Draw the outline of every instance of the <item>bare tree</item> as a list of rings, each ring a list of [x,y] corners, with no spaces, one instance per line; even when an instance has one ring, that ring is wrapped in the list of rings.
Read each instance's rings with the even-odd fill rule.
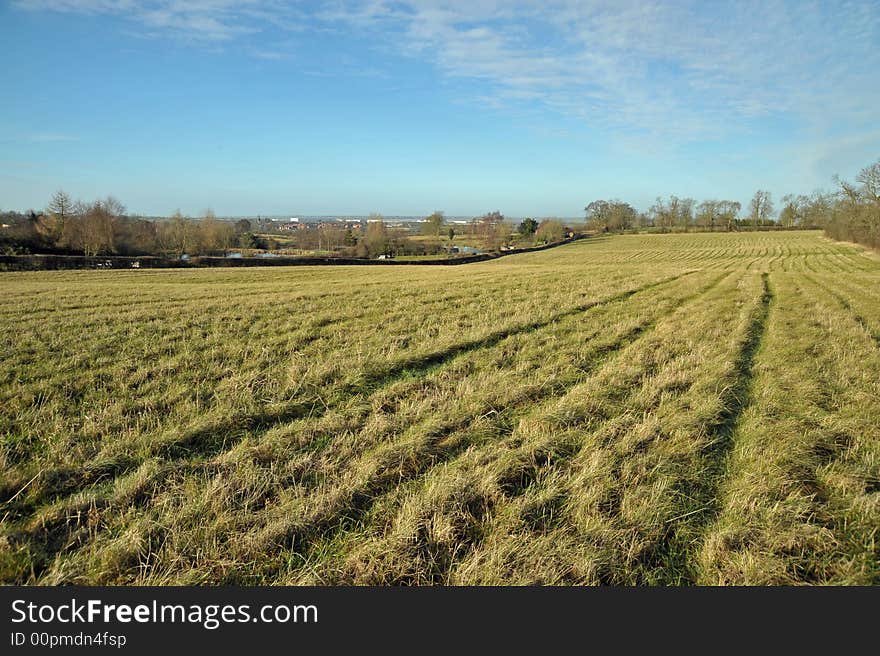
[[[627,203],[617,200],[596,200],[585,207],[587,228],[603,232],[610,231],[624,231],[636,225],[638,219],[638,215],[635,209]]]
[[[706,200],[697,205],[695,220],[697,226],[714,230],[719,221],[719,202],[716,200]]]
[[[779,223],[785,227],[791,227],[803,224],[804,212],[804,208],[810,200],[806,197],[801,195],[788,194],[782,197],[783,206],[779,215]]]
[[[653,218],[655,225],[659,226],[663,232],[670,230],[676,225],[686,231],[693,222],[693,209],[696,202],[691,198],[680,198],[674,195],[670,195],[668,203],[658,197],[654,205],[650,208],[649,213]]]
[[[719,201],[717,208],[719,222],[726,227],[728,231],[734,230],[736,226],[736,219],[741,209],[741,204],[737,201]]]
[[[318,241],[318,250],[334,251],[345,242],[346,235],[346,231],[338,225],[323,223],[317,227]]]
[[[540,242],[547,243],[561,242],[565,235],[565,226],[557,219],[549,218],[541,221],[535,233],[535,239]]]
[[[679,198],[672,196],[675,202],[676,216],[676,223],[683,231],[687,232],[694,223],[694,208],[696,203],[693,198]]]
[[[382,216],[379,214],[372,214],[368,217],[366,232],[359,245],[359,254],[364,256],[373,257],[383,254],[387,254],[389,243],[389,235]]]
[[[206,209],[199,224],[200,251],[207,253],[213,253],[219,251],[225,251],[231,247],[234,240],[234,228],[227,222],[218,220],[212,209]]]
[[[880,160],[860,171],[856,178],[856,183],[851,183],[841,180],[835,175],[835,182],[841,187],[837,202],[833,203],[832,210],[827,214],[823,223],[827,232],[835,238],[860,242],[875,248],[880,248]]]
[[[755,230],[759,225],[768,221],[773,211],[773,204],[770,192],[763,190],[757,190],[750,202],[750,216]]]
[[[118,208],[104,201],[97,201],[88,206],[81,220],[81,244],[86,256],[93,256],[106,253],[111,253],[115,251],[116,226],[117,216],[113,213]]]
[[[52,196],[46,209],[50,224],[50,235],[53,241],[57,244],[61,242],[64,231],[65,222],[70,219],[74,209],[74,203],[70,196],[62,190],[58,190]]]
[[[861,170],[856,177],[856,182],[860,183],[860,194],[863,199],[876,205],[880,206],[880,160],[877,162]]]
[[[486,250],[491,251],[499,250],[509,233],[505,228],[504,217],[499,210],[488,213],[474,220],[474,225],[476,229],[476,233],[484,240],[484,246]]]
[[[111,195],[102,201],[98,201],[109,215],[116,220],[118,220],[124,217],[127,211],[126,207],[117,199]]]
[[[181,214],[180,210],[176,210],[169,220],[163,226],[163,244],[166,249],[179,255],[191,253],[197,248],[197,234],[191,221],[186,218]]]

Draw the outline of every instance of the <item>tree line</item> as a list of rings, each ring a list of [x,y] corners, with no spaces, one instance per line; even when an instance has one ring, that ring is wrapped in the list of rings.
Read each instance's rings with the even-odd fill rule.
[[[448,225],[443,211],[435,211],[422,222],[420,230],[422,237],[431,237],[431,241],[415,241],[398,232],[387,229],[382,221],[368,220],[366,235],[357,242],[354,254],[361,257],[373,256],[382,252],[393,255],[406,254],[428,254],[444,251],[441,240],[446,239],[446,248],[451,247],[456,236],[465,237],[479,244],[483,251],[494,252],[515,247],[526,247],[560,241],[572,230],[557,219],[549,218],[539,221],[527,217],[516,226],[505,218],[500,211],[496,210],[474,218],[464,225]]]
[[[824,196],[815,196],[804,203],[801,197],[792,199],[792,215],[797,216],[804,212],[815,212],[819,210],[824,218],[823,224],[826,234],[834,239],[857,242],[876,249],[880,249],[880,160],[860,170],[853,183],[835,177],[835,181],[839,189],[834,193]]]
[[[494,251],[515,246],[524,247],[561,241],[572,230],[556,218],[545,218],[539,221],[529,216],[515,225],[506,219],[500,211],[496,210],[474,218],[464,226],[458,227],[462,234],[479,239],[486,251]],[[439,238],[441,234],[446,234],[451,241],[457,233],[454,226],[446,226],[443,212],[435,212],[423,222],[422,234]]]
[[[0,212],[0,251],[7,253],[75,253],[90,256],[110,254],[131,255],[217,255],[234,248],[277,250],[281,240],[256,234],[250,220],[226,221],[218,219],[210,209],[194,220],[176,212],[168,219],[152,220],[127,215],[125,206],[112,196],[90,202],[75,201],[63,191],[54,193],[44,212]],[[823,229],[829,237],[880,248],[880,160],[862,169],[852,182],[834,178],[836,190],[805,195],[783,195],[777,218],[770,192],[758,189],[741,217],[742,204],[729,200],[705,200],[699,203],[694,198],[674,196],[659,198],[645,213],[618,199],[591,201],[585,208],[585,228],[593,232],[723,230],[759,229],[771,227]],[[433,212],[422,224],[421,233],[434,239],[426,241],[410,239],[407,231],[388,227],[380,215],[371,215],[364,230],[322,225],[306,227],[289,238],[297,248],[368,257],[441,253],[450,246],[459,232],[478,240],[483,250],[489,251],[561,241],[573,230],[554,217],[539,221],[528,217],[513,227],[497,209],[460,226],[448,225],[443,212]]]
[[[592,231],[605,232],[619,232],[642,229],[654,229],[661,232],[700,230],[725,230],[730,231],[750,226],[755,228],[774,224],[770,217],[773,209],[770,193],[760,189],[750,203],[750,216],[746,220],[738,217],[743,205],[737,201],[709,199],[698,203],[694,198],[671,195],[667,198],[657,197],[655,203],[645,212],[639,212],[628,203],[618,200],[594,200],[584,208],[587,228]]]
[[[199,218],[189,218],[177,211],[169,218],[154,220],[127,215],[125,206],[113,196],[87,203],[75,201],[64,191],[56,191],[43,211],[13,212],[0,213],[0,251],[7,254],[41,253],[97,255],[222,255],[233,249],[291,250],[332,253],[349,256],[366,257],[436,254],[446,252],[457,233],[453,226],[448,226],[442,212],[434,212],[423,224],[422,233],[436,237],[431,240],[412,240],[408,230],[389,226],[380,214],[371,214],[361,229],[329,224],[304,225],[286,234],[258,234],[248,218],[233,222],[217,218],[212,210],[207,210]],[[497,250],[510,244],[513,229],[496,210],[474,220],[461,231],[481,240],[486,250]],[[549,234],[545,227],[536,236]],[[445,247],[441,242],[441,236],[447,239]]]
[[[169,255],[198,254],[218,254],[235,247],[258,248],[265,245],[251,232],[251,223],[245,219],[233,223],[217,219],[212,210],[206,210],[202,217],[195,220],[184,217],[178,210],[169,218],[157,221],[127,215],[125,206],[112,196],[87,203],[72,200],[64,191],[58,191],[51,198],[45,210],[39,213],[32,210],[24,215],[12,212],[2,214],[4,228],[0,235],[4,252],[35,252],[83,254],[89,256],[113,254],[126,255],[164,254]]]
[[[743,206],[737,201],[723,200],[705,200],[698,204],[693,198],[682,198],[672,195],[665,199],[659,197],[647,212],[639,212],[629,204],[618,199],[593,201],[584,208],[587,229],[596,232],[619,232],[649,229],[662,232],[698,230],[727,230],[760,229],[769,227],[815,229],[823,229],[828,236],[837,240],[857,242],[875,248],[880,248],[880,160],[860,170],[853,183],[834,177],[836,189],[829,191],[817,191],[809,195],[788,194],[782,197],[778,216],[774,218],[775,208],[770,191],[757,190],[746,208],[745,216],[739,216]]]

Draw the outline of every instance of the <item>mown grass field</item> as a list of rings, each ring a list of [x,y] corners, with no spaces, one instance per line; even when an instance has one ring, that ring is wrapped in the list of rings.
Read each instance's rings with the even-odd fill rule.
[[[2,368],[0,372],[0,582],[47,584],[877,584],[880,575],[880,258],[809,232],[601,237],[542,252],[460,267],[419,266],[0,273]]]

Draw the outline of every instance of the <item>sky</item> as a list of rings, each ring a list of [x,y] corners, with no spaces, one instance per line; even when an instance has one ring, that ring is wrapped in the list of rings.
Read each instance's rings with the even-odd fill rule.
[[[193,216],[211,207],[218,215],[424,215],[438,209],[452,216],[473,216],[496,210],[512,217],[579,216],[592,200],[618,198],[645,211],[659,195],[748,201],[756,189],[769,189],[777,203],[783,195],[832,188],[835,173],[848,180],[880,156],[880,1],[594,1],[496,2],[473,0],[283,2],[275,0],[11,0],[0,5],[0,209],[42,208],[57,188],[86,201],[112,194],[136,214],[167,215],[178,209]]]

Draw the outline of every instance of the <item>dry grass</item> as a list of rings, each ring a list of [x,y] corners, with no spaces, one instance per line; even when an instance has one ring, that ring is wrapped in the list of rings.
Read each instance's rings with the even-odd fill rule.
[[[856,248],[829,242],[815,233],[624,236],[605,238],[464,267],[342,267],[285,269],[0,273],[4,343],[0,388],[0,518],[0,581],[9,583],[260,584],[529,584],[877,583],[880,575],[876,536],[880,522],[880,264]]]

